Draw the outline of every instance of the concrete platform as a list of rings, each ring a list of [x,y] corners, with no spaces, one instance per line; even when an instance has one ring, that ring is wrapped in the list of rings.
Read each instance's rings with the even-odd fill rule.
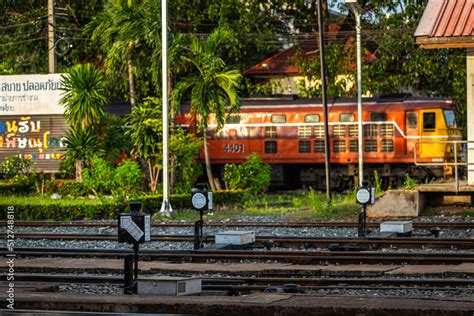
[[[222,274],[259,277],[291,275],[296,277],[309,276],[342,276],[371,277],[387,275],[406,274],[433,275],[433,273],[463,277],[474,277],[474,263],[465,263],[457,265],[378,265],[353,264],[343,265],[298,265],[286,263],[261,263],[257,264],[247,263],[216,264],[196,263],[185,263],[139,262],[140,274],[146,274],[181,275]],[[76,259],[37,258],[33,259],[17,259],[15,263],[15,272],[44,273],[52,272],[63,273],[80,272],[123,273],[123,261],[118,259]],[[5,272],[5,268],[1,267],[0,271]]]
[[[424,210],[425,206],[437,206],[445,204],[446,198],[451,196],[462,197],[464,199],[458,199],[459,201],[464,203],[469,202],[471,206],[474,206],[474,185],[468,185],[466,181],[460,181],[457,188],[454,182],[440,183],[434,183],[419,185],[417,188],[417,211],[420,212]]]
[[[241,315],[251,316],[280,315],[296,315],[300,316],[313,315],[382,315],[389,316],[412,315],[467,315],[471,316],[474,312],[474,299],[445,299],[437,298],[433,299],[366,297],[332,296],[327,297],[310,295],[270,294],[261,293],[244,296],[220,297],[201,296],[185,297],[168,297],[152,295],[135,296],[115,295],[91,295],[35,293],[30,293],[26,296],[18,295],[15,299],[15,307],[19,309],[54,310],[93,312],[146,313],[176,313],[198,315],[224,315],[228,316]]]

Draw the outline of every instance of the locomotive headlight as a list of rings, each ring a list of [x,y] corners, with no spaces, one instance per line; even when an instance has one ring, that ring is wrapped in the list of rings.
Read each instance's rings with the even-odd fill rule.
[[[237,135],[237,131],[234,129],[230,129],[229,132],[229,136],[232,137],[236,137]]]

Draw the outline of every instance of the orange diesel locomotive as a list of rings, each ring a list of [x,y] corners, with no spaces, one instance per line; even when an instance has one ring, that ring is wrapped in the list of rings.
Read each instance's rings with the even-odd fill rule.
[[[324,126],[323,107],[320,100],[298,99],[254,98],[256,99],[244,99],[239,113],[229,115],[223,129],[216,131],[215,118],[211,115],[208,133],[210,158],[217,175],[223,172],[223,165],[230,163],[243,163],[251,152],[257,152],[264,161],[272,165],[272,186],[297,187],[304,184],[323,189],[325,184]],[[445,141],[461,140],[461,133],[456,124],[452,100],[442,99],[404,97],[404,98],[363,99],[363,157],[365,177],[370,179],[376,170],[386,186],[402,184],[406,173],[423,181],[425,178],[446,176],[452,170],[442,164],[454,159],[453,146]],[[331,164],[331,186],[340,190],[352,187],[357,182],[358,164],[358,130],[357,101],[347,99],[335,99],[328,101],[330,158]],[[178,124],[190,125],[190,114],[177,116]],[[440,166],[416,166],[414,162],[440,163]],[[204,161],[203,152],[199,158]]]

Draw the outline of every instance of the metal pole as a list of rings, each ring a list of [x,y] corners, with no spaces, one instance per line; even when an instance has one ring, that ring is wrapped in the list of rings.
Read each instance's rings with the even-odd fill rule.
[[[354,12],[356,20],[356,39],[357,61],[357,89],[358,97],[357,95],[358,103],[358,152],[359,174],[359,186],[362,187],[363,177],[363,125],[362,123],[363,119],[362,114],[362,73],[361,42],[361,15],[359,11],[354,8]]]
[[[171,207],[169,203],[169,175],[168,130],[168,56],[167,58],[168,52],[167,17],[167,0],[163,0],[161,10],[162,26],[162,97],[163,103],[162,107],[163,143],[163,203],[160,211],[166,215],[169,215],[171,211]]]
[[[54,10],[55,0],[48,0],[48,57],[49,63],[48,67],[49,73],[57,73],[57,59],[55,51],[55,14]]]
[[[326,183],[326,194],[329,201],[331,199],[330,174],[330,149],[329,136],[328,117],[328,113],[326,83],[326,68],[324,52],[324,33],[322,11],[322,0],[318,0],[318,17],[319,39],[320,60],[321,68],[322,101],[324,112],[325,141],[325,161]]]

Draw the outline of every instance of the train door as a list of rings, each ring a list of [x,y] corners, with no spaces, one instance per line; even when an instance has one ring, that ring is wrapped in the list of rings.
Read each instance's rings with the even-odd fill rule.
[[[412,158],[414,156],[415,146],[415,142],[419,140],[417,139],[416,139],[419,135],[418,111],[411,111],[407,112],[406,111],[405,133],[406,137],[405,140],[406,148],[406,152],[407,156]]]
[[[440,131],[441,126],[436,126],[441,123],[440,117],[437,117],[442,114],[440,111],[434,110],[420,110],[420,116],[421,120],[420,133],[421,136],[419,148],[420,148],[419,155],[420,158],[434,157],[443,158],[445,144],[440,143],[436,143],[443,139],[441,138]]]

